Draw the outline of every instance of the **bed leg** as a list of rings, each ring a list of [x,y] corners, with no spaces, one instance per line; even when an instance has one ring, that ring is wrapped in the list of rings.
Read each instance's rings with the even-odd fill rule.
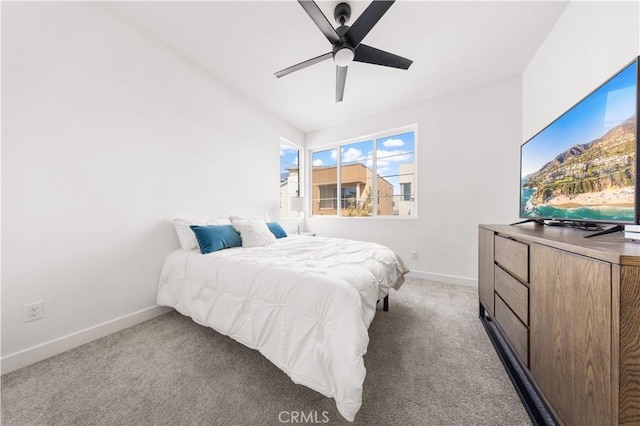
[[[386,295],[383,300],[383,311],[385,311],[385,312],[389,310],[389,297],[390,296]]]

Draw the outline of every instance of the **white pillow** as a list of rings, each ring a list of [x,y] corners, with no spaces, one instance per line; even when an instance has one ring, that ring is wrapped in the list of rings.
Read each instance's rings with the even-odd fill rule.
[[[244,220],[232,220],[233,227],[240,233],[242,241],[242,247],[246,248],[249,247],[256,247],[268,245],[275,243],[276,239],[274,234],[269,229],[264,221],[251,219]]]
[[[190,250],[199,248],[198,242],[193,231],[190,229],[190,225],[230,225],[232,221],[227,217],[218,217],[220,218],[206,219],[198,219],[176,218],[174,220],[174,225],[180,244],[183,249]]]
[[[230,215],[229,217],[232,222],[234,221],[243,220],[254,220],[266,222],[272,222],[267,212],[263,213],[265,214],[255,215]]]

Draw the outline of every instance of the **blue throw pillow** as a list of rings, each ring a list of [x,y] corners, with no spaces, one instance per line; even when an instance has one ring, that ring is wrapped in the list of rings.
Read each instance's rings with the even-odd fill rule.
[[[274,235],[277,239],[287,237],[287,235],[283,228],[282,229],[281,225],[276,222],[268,222],[267,225],[269,229]]]
[[[229,248],[242,246],[242,242],[239,233],[234,229],[232,225],[208,225],[204,226],[194,225],[189,226],[195,234],[197,240],[202,254],[205,254]]]

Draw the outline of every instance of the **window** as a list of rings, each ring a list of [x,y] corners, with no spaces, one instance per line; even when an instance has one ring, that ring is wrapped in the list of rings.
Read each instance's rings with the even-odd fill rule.
[[[342,189],[341,207],[344,211],[344,209],[357,208],[358,194],[358,186],[346,186],[348,187],[343,186]]]
[[[406,182],[408,183],[400,183],[401,190],[402,196],[402,201],[411,201],[412,196],[411,195],[411,182]]]
[[[300,196],[300,155],[301,149],[285,139],[281,139],[280,146],[280,211],[281,217],[294,216],[289,211],[289,204],[290,198]]]
[[[337,215],[337,149],[329,149],[331,150],[320,151],[312,153],[312,177],[313,181],[312,192],[312,215]]]
[[[415,195],[411,192],[415,185],[415,130],[383,137],[376,139],[376,170],[380,180],[389,183],[378,186],[381,191],[378,211],[380,215],[410,216],[414,215],[414,201]],[[386,213],[391,209],[393,213]]]
[[[383,132],[369,137],[338,145],[334,148],[312,152],[312,163],[311,186],[313,194],[312,215],[354,216],[415,216],[416,182],[415,164],[416,130],[415,125],[400,131]]]
[[[368,140],[364,141],[343,145],[340,148],[341,156],[340,169],[341,191],[341,216],[372,216],[373,211],[372,198],[373,189],[372,185],[373,181],[373,172],[367,165],[369,157],[373,150],[373,140]]]
[[[321,185],[319,188],[320,192],[319,201],[318,200],[320,210],[337,210],[336,204],[337,196],[337,189],[335,185]]]

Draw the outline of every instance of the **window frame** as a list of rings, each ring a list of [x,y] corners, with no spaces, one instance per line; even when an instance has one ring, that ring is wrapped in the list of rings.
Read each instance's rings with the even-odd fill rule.
[[[306,158],[310,165],[314,153],[325,151],[333,149],[337,150],[336,167],[336,189],[340,188],[337,192],[337,210],[335,215],[323,215],[313,214],[313,202],[311,198],[313,193],[313,165],[307,170],[306,181],[308,185],[307,191],[311,195],[307,203],[310,217],[350,219],[392,219],[409,220],[418,218],[418,156],[419,144],[418,127],[416,123],[363,135],[324,145],[320,145],[311,149],[307,148]],[[377,160],[378,141],[390,137],[409,132],[414,133],[413,162],[414,166],[412,188],[412,197],[413,204],[410,215],[378,215],[377,210],[379,197],[378,184],[376,177],[380,177],[377,171],[378,167]],[[372,206],[373,210],[371,216],[348,216],[342,215],[342,169],[342,146],[373,140],[372,155],[372,181],[371,185],[372,191]],[[404,194],[400,193],[400,201],[404,200]]]

